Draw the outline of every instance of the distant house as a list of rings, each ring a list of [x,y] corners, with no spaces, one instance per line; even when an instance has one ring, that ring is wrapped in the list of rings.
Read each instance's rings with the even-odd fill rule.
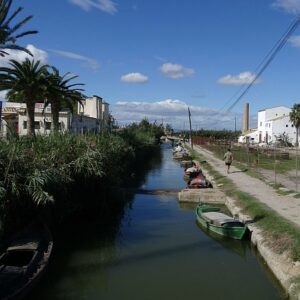
[[[243,133],[243,134],[238,137],[238,143],[252,143],[250,144],[256,143],[257,137],[257,128],[251,128],[244,132]]]
[[[109,126],[109,104],[102,101],[102,98],[96,96],[86,99],[83,104],[85,110],[79,111],[79,114],[77,113],[72,114],[69,109],[64,109],[59,112],[59,126],[61,132],[84,133],[89,132],[98,132]],[[1,119],[1,132],[2,136],[6,136],[10,134],[16,133],[20,135],[27,135],[27,125],[26,104],[24,103],[3,102],[3,105]],[[51,104],[44,109],[44,103],[36,103],[35,108],[35,134],[50,134],[52,121]]]
[[[291,109],[282,105],[277,107],[269,108],[258,111],[258,115],[257,128],[253,129],[248,132],[243,132],[243,135],[239,137],[239,142],[242,143],[250,142],[255,143],[264,143],[269,144],[273,143],[277,141],[279,136],[282,135],[288,136],[291,143],[295,145],[296,137],[296,129],[290,121],[289,115],[291,111]]]

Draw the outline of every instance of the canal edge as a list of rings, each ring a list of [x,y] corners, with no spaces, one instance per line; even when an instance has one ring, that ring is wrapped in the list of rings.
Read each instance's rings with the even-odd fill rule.
[[[285,292],[287,297],[290,299],[300,300],[300,261],[293,261],[289,253],[286,251],[281,254],[276,253],[266,242],[267,238],[266,234],[257,226],[254,224],[248,224],[248,227],[251,232],[250,243],[256,248],[258,252]],[[237,216],[242,221],[247,221],[251,220],[251,217],[242,212],[242,208],[238,205],[236,200],[226,195],[221,186],[216,185],[214,181],[214,187],[212,190],[218,190],[218,193],[223,194],[225,199],[224,203],[233,216]],[[190,201],[188,201],[186,195],[183,200],[182,191],[178,195],[179,202],[199,202],[205,202],[205,189],[198,189],[198,197],[191,197]],[[208,168],[204,168],[207,178],[208,176],[213,182],[215,177],[210,174]],[[217,172],[214,167],[210,165],[214,172]],[[198,158],[193,160],[198,161]],[[201,154],[197,151],[198,154]]]
[[[249,224],[248,227],[251,232],[251,244],[256,247],[258,252],[264,260],[266,264],[286,292],[290,299],[300,300],[300,284],[295,281],[299,281],[300,271],[300,262],[298,261],[294,262],[286,251],[281,254],[279,254],[273,251],[267,244],[265,235],[259,227],[254,224]],[[247,215],[241,212],[241,208],[236,205],[235,200],[227,196],[225,204],[232,214],[238,216],[240,220],[245,221],[251,218]]]

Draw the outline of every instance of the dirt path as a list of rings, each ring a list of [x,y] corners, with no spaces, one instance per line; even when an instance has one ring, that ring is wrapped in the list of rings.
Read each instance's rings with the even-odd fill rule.
[[[199,146],[194,146],[194,150],[202,154],[210,165],[223,176],[228,176],[236,185],[240,190],[248,193],[252,195],[260,201],[264,203],[274,210],[280,215],[285,218],[300,226],[300,199],[296,199],[291,195],[280,195],[271,187],[265,183],[258,179],[248,176],[246,172],[241,171],[233,166],[231,166],[230,174],[227,174],[224,163],[225,162],[215,157],[212,152],[205,149]]]

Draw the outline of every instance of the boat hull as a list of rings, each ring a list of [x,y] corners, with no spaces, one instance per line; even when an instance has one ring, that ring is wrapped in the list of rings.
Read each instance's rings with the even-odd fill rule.
[[[202,214],[205,210],[205,212],[219,211],[219,208],[211,207],[206,207],[202,205],[198,205],[196,209],[196,215],[198,223],[205,228],[217,234],[227,237],[239,240],[243,238],[246,232],[247,228],[247,227],[244,223],[244,226],[228,226],[225,224],[222,226],[216,225],[212,223],[209,219],[205,218]]]
[[[51,233],[47,227],[43,222],[38,221],[31,224],[9,241],[6,249],[0,256],[0,300],[23,299],[33,288],[41,278],[45,271],[53,248],[53,241]]]

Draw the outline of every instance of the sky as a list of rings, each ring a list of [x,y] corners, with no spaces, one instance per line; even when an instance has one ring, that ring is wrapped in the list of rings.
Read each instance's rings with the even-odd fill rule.
[[[84,93],[88,96],[98,95],[110,104],[110,110],[119,125],[137,122],[146,117],[152,122],[167,123],[176,129],[189,129],[188,108],[190,108],[193,129],[219,129],[238,130],[242,128],[242,116],[245,103],[249,102],[250,112],[250,127],[256,127],[258,110],[283,105],[291,108],[294,103],[300,103],[300,26],[296,30],[263,73],[242,98],[236,101],[242,92],[255,77],[263,59],[287,30],[300,12],[300,0],[183,0],[38,0],[14,0],[11,12],[20,6],[24,7],[15,22],[29,15],[34,17],[21,30],[39,30],[38,34],[26,36],[18,39],[18,44],[28,48],[33,54],[35,59],[58,68],[61,74],[69,72],[78,76],[73,83],[84,83]],[[4,58],[0,58],[0,65],[6,65],[9,59],[23,60],[26,56],[25,52],[15,51]]]

